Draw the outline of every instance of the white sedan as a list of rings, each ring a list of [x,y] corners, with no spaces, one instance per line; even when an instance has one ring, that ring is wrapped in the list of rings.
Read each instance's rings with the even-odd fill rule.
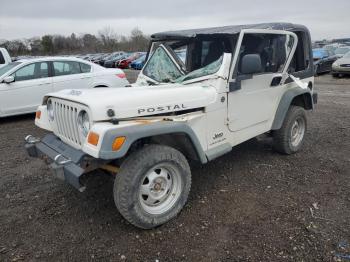
[[[24,60],[17,61],[0,68],[0,117],[29,113],[35,112],[38,106],[40,105],[45,94],[65,89],[79,89],[103,87],[122,87],[129,84],[124,73],[121,69],[108,69],[87,61],[75,58],[61,57],[55,57],[51,58],[44,58]]]

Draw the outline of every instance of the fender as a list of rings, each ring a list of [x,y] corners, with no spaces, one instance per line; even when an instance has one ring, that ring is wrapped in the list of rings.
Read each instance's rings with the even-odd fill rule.
[[[276,130],[280,129],[282,125],[288,110],[294,98],[300,95],[304,95],[305,94],[311,102],[311,108],[308,109],[313,109],[313,100],[312,95],[309,89],[295,88],[294,88],[285,92],[282,97],[279,103],[271,129],[272,130]]]
[[[117,159],[125,156],[129,149],[132,144],[138,139],[150,137],[158,135],[181,133],[186,134],[192,142],[194,149],[197,154],[200,161],[204,164],[208,161],[205,153],[197,137],[192,129],[186,124],[182,122],[166,121],[160,122],[141,125],[137,125],[128,127],[111,130],[107,131],[104,136],[101,144],[101,148],[99,153],[99,157],[106,160]],[[119,151],[112,151],[111,146],[116,137],[120,136],[125,136],[126,138],[125,143]]]

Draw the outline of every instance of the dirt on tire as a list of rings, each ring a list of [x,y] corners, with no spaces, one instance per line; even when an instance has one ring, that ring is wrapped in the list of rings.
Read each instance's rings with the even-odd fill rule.
[[[28,157],[23,148],[25,135],[43,136],[45,132],[34,126],[33,115],[0,119],[0,261],[89,261],[93,260],[110,261],[300,261],[340,261],[350,255],[350,78],[334,79],[328,74],[316,78],[315,88],[319,93],[319,102],[314,113],[308,113],[308,129],[302,152],[288,156],[279,154],[272,150],[272,138],[262,137],[251,140],[236,147],[229,153],[205,165],[192,164],[192,187],[187,204],[181,213],[169,223],[152,230],[141,230],[131,225],[118,213],[113,200],[113,178],[103,175],[97,175],[90,180],[86,191],[82,193],[55,178],[43,161]]]

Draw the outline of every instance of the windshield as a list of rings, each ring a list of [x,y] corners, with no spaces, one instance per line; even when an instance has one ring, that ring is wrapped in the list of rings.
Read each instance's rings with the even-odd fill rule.
[[[142,55],[142,56],[135,60],[134,62],[136,63],[140,62],[144,62],[144,61],[146,57],[146,55]]]
[[[350,52],[347,52],[344,56],[344,58],[350,58]]]
[[[176,82],[179,83],[186,81],[204,76],[213,74],[217,72],[220,68],[220,67],[222,63],[223,57],[222,55],[219,59],[213,62],[202,68],[196,70],[192,72],[177,79]]]
[[[343,48],[338,48],[335,50],[335,54],[340,55],[342,55],[350,51],[350,48],[345,47]]]
[[[169,55],[166,53],[165,49],[160,46],[155,51],[152,55],[143,71],[144,74],[152,79],[153,79],[158,82],[165,82],[163,83],[171,82],[175,82],[176,79],[182,76],[183,76],[183,74],[176,65],[171,59]]]
[[[142,74],[159,83],[170,83],[168,82],[178,83],[213,74],[218,71],[222,63],[224,53],[231,53],[234,42],[228,40],[228,39],[219,37],[214,39],[211,37],[206,38],[186,39],[163,41],[154,41],[150,53],[150,57],[143,70]]]
[[[5,66],[0,68],[0,76],[1,76],[7,72],[21,63],[22,62],[14,62],[10,63],[6,65]]]

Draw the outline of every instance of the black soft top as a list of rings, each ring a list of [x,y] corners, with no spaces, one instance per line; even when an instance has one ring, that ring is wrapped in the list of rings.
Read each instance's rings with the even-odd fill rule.
[[[238,25],[219,27],[208,28],[196,29],[173,31],[162,32],[151,35],[152,40],[178,39],[181,38],[194,38],[200,36],[213,36],[234,35],[240,33],[244,29],[267,29],[274,30],[297,31],[303,31],[308,32],[308,30],[305,26],[296,24],[288,23],[262,23],[260,24]]]

